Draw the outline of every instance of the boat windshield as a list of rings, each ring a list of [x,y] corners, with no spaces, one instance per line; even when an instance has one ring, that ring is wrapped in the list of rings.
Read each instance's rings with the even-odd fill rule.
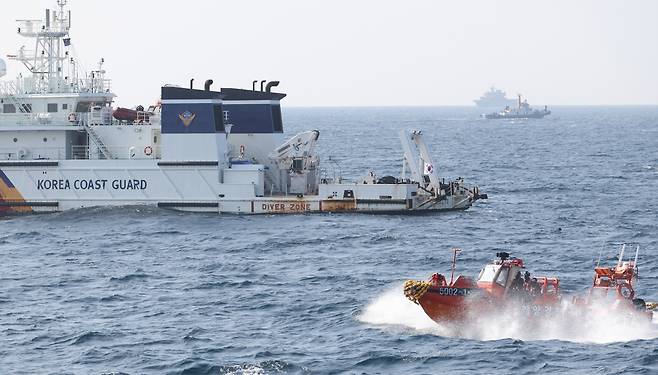
[[[504,287],[506,284],[506,283],[510,269],[507,267],[505,267],[501,269],[499,274],[496,280],[496,283]]]
[[[496,265],[487,265],[481,270],[479,275],[478,277],[478,281],[487,282],[493,282],[495,276],[497,271],[500,266]]]

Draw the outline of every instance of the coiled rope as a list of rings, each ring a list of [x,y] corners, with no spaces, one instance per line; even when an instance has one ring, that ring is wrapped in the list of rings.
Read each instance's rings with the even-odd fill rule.
[[[427,291],[431,284],[425,281],[407,280],[404,285],[404,294],[408,299],[416,304],[419,304],[418,300],[419,301]]]

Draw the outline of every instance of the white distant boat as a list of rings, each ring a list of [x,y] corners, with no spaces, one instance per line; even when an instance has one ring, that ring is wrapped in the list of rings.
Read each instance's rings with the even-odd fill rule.
[[[278,82],[261,81],[259,91],[254,80],[251,89],[222,88],[211,92],[212,80],[207,80],[203,89],[186,88],[168,85],[161,87],[161,100],[146,109],[140,106],[130,109],[113,107],[114,95],[101,60],[96,70],[84,73],[70,49],[71,12],[65,10],[66,0],[58,0],[59,10],[46,12],[46,19],[19,21],[18,34],[31,40],[37,51],[21,50],[8,58],[22,62],[29,71],[13,81],[0,83],[0,212],[49,212],[95,206],[147,205],[185,211],[254,214],[263,213],[336,212],[391,212],[396,213],[465,209],[484,196],[477,187],[467,188],[461,179],[446,181],[441,178],[419,131],[399,133],[405,154],[400,177],[377,177],[374,172],[366,171],[366,177],[356,182],[346,182],[339,176],[330,178],[322,168],[315,148],[320,133],[315,130],[300,133],[289,139],[284,138],[280,102],[286,94],[271,92]],[[0,75],[4,75],[5,63],[0,62]]]
[[[521,93],[518,96],[518,106],[514,108],[507,106],[502,111],[485,114],[481,116],[487,119],[540,119],[551,114],[551,112],[546,105],[543,110],[539,110],[531,108],[526,99],[522,101]]]

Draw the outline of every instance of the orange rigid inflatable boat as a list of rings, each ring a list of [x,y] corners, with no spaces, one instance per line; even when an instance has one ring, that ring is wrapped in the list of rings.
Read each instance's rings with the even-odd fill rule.
[[[559,279],[555,277],[533,276],[526,270],[523,260],[511,256],[506,252],[496,253],[496,259],[482,268],[476,280],[461,275],[454,279],[457,255],[462,250],[454,248],[450,281],[441,274],[435,273],[426,281],[407,280],[404,285],[404,294],[409,300],[420,305],[428,316],[436,322],[457,323],[464,323],[483,314],[488,315],[507,312],[511,309],[522,312],[522,316],[532,317],[552,315],[559,312],[567,305],[585,307],[601,302],[610,309],[625,309],[629,314],[651,318],[655,303],[648,304],[642,299],[635,297],[634,285],[637,279],[637,248],[635,260],[623,261],[623,253],[627,245],[623,245],[617,265],[613,267],[596,267],[594,281],[589,293],[582,297],[575,297],[568,301],[561,295]]]

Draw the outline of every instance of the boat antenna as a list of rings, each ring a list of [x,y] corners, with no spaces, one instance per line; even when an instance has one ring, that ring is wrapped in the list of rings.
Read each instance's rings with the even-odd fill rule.
[[[605,241],[601,246],[601,247],[598,258],[596,265],[597,269],[599,267],[602,254],[603,249],[605,246]]]
[[[507,252],[512,253],[512,244],[510,240],[505,240],[504,242],[507,246]]]
[[[333,169],[333,178],[334,182],[337,181],[340,183],[341,180],[342,182],[342,170],[339,163],[331,156],[329,156],[328,159],[328,161],[332,163],[337,167]],[[338,180],[336,180],[336,168],[339,170],[338,171]]]
[[[637,262],[639,250],[639,245],[640,244],[636,245],[636,252],[635,256],[634,263],[633,263],[635,268],[637,268]]]
[[[456,268],[456,264],[457,254],[462,251],[460,248],[454,248],[452,249],[453,253],[453,256],[451,268],[451,272],[450,285],[452,285],[454,276],[454,273]]]
[[[618,264],[617,266],[620,267],[622,263],[624,251],[625,251],[626,243],[623,243],[622,245],[622,249],[621,249],[619,257]]]

